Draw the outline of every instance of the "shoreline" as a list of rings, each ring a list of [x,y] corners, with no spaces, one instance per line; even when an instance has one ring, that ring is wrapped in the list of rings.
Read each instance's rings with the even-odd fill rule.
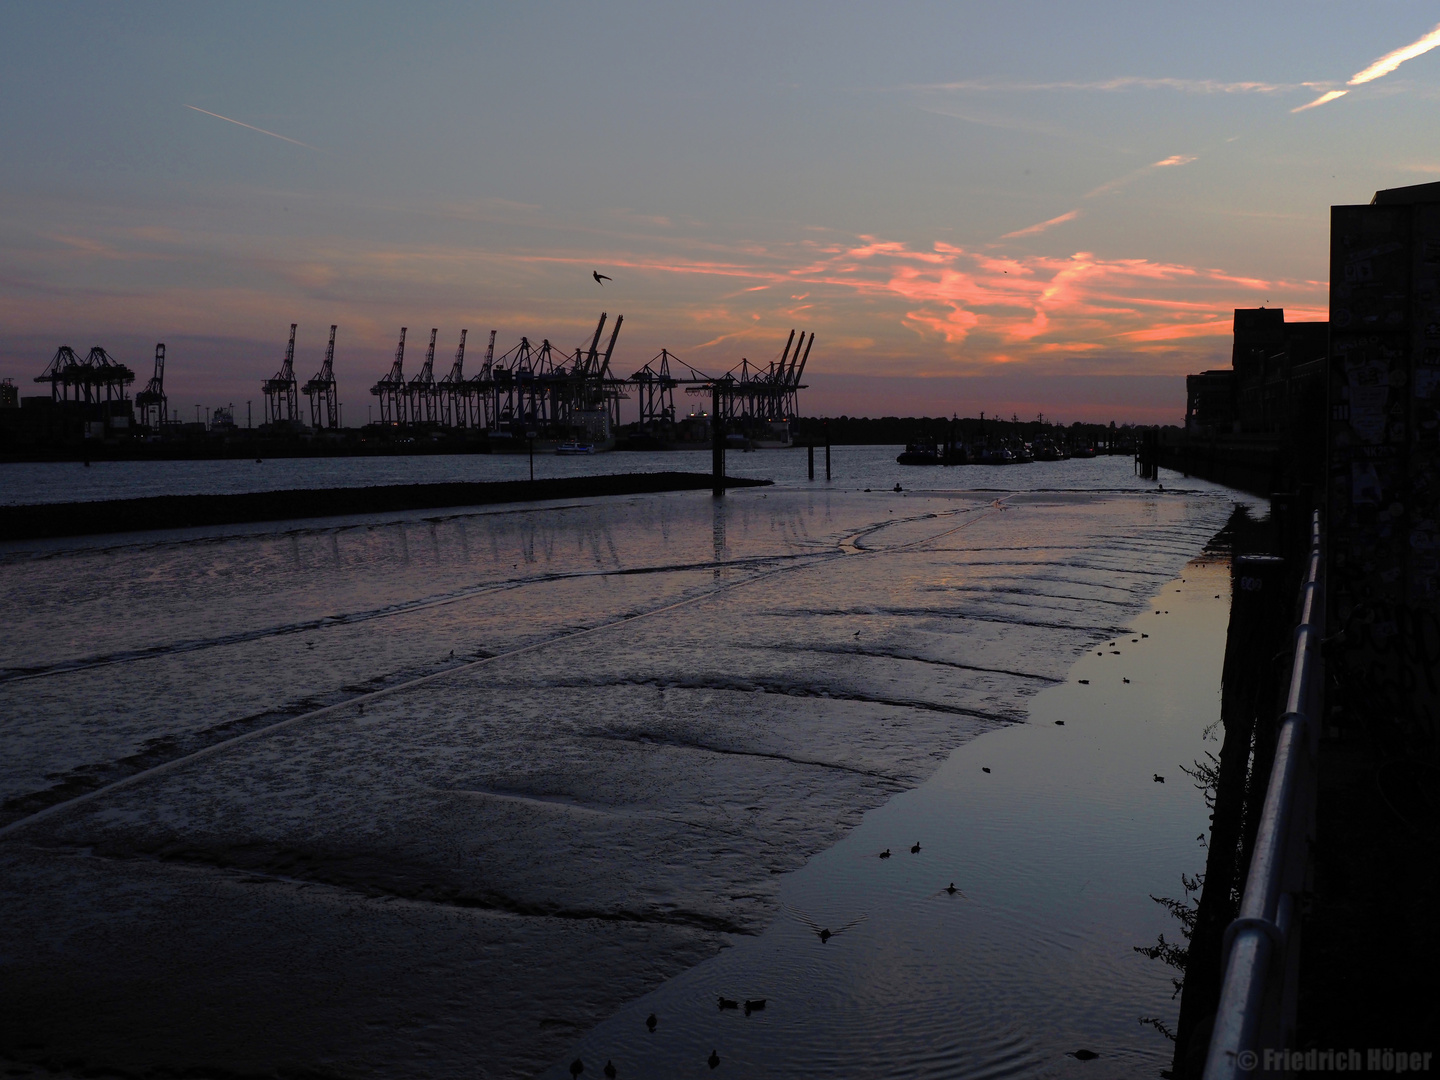
[[[660,472],[615,474],[523,481],[456,482],[254,492],[220,495],[171,495],[81,502],[32,504],[0,507],[0,542],[115,533],[345,516],[349,515],[598,496],[646,494],[709,488],[713,479],[709,473]],[[774,481],[725,477],[726,488],[766,487]]]

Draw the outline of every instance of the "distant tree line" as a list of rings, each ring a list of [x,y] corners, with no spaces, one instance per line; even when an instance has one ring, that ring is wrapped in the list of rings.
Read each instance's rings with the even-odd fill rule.
[[[1103,424],[1076,422],[1067,426],[1054,424],[1038,419],[1026,421],[1013,418],[878,417],[801,417],[792,422],[796,443],[824,442],[826,424],[832,445],[897,445],[923,441],[945,442],[954,423],[956,440],[969,445],[1017,439],[1032,443],[1043,434],[1057,439],[1061,434],[1070,446],[1089,445],[1107,449],[1112,443],[1129,446],[1132,442],[1136,424]]]

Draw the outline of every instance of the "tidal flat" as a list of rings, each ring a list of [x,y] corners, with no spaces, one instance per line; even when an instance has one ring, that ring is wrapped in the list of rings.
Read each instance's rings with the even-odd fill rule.
[[[1070,1042],[1110,1040],[1110,1076],[1169,1055],[1158,1034],[1137,1020],[1168,1008],[1169,976],[1128,949],[1167,927],[1146,892],[1171,892],[1200,865],[1192,821],[1205,807],[1177,767],[1201,755],[1205,709],[1216,713],[1227,594],[1223,564],[1192,563],[1229,515],[1237,495],[1196,481],[1159,493],[1114,458],[1040,490],[889,490],[795,484],[728,494],[683,493],[12,546],[0,553],[0,748],[0,1053],[12,1060],[141,1074],[532,1077],[583,1053],[588,1073],[612,1057],[623,1076],[708,1075],[708,1041],[739,1075],[804,1076],[850,1065],[895,1076],[1052,1075]],[[1060,848],[1099,860],[1089,882],[1073,864],[1044,889],[1034,836],[1058,822],[1084,833]],[[1131,689],[1172,721],[1148,757],[1130,705],[1100,705]],[[1056,726],[1046,704],[1094,666],[1094,708]],[[725,996],[768,998],[763,1014],[717,1009]],[[839,930],[820,955],[811,923]],[[1183,623],[1167,651],[1142,649]],[[1171,616],[1151,601],[1177,587]],[[961,905],[938,890],[960,877]],[[659,1004],[655,1038],[640,1023]]]

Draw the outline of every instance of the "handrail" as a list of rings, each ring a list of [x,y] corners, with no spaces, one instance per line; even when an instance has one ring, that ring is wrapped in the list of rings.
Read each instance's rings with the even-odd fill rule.
[[[1274,759],[1237,919],[1227,928],[1221,953],[1224,969],[1220,997],[1203,1075],[1204,1080],[1244,1080],[1258,1073],[1284,1073],[1282,1055],[1267,1052],[1287,1048],[1294,1028],[1298,967],[1298,934],[1291,931],[1296,917],[1295,898],[1303,889],[1315,811],[1315,762],[1323,694],[1320,644],[1326,630],[1321,518],[1318,509],[1313,515],[1306,576],[1301,589],[1290,683],[1277,735]]]

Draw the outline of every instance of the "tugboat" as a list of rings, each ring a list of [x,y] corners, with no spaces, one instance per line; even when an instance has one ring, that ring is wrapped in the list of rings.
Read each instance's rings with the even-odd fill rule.
[[[937,446],[933,443],[912,443],[907,445],[905,450],[897,458],[897,463],[904,465],[941,465],[942,461]]]

